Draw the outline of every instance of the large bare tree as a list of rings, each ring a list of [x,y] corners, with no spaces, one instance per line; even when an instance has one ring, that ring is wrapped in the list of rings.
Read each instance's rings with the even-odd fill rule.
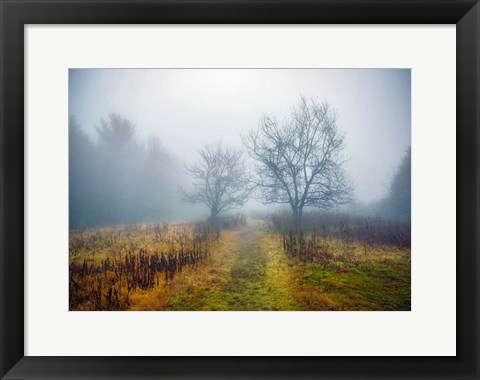
[[[259,127],[242,138],[249,154],[255,161],[256,176],[254,183],[259,192],[259,198],[266,204],[280,203],[289,204],[294,215],[301,218],[304,206],[312,206],[326,209],[336,205],[346,204],[352,201],[353,188],[343,169],[343,165],[346,160],[342,153],[344,149],[344,135],[339,131],[336,121],[336,115],[328,103],[320,103],[313,99],[308,100],[303,96],[298,104],[292,110],[291,117],[280,121],[273,117],[265,116],[260,120]]]
[[[205,146],[199,150],[200,158],[190,166],[187,166],[187,172],[194,178],[193,188],[190,192],[180,189],[184,200],[193,203],[201,203],[207,206],[210,210],[210,218],[211,222],[215,222],[218,214],[241,206],[246,202],[250,194],[245,164],[241,152],[233,149],[225,148],[219,143]]]

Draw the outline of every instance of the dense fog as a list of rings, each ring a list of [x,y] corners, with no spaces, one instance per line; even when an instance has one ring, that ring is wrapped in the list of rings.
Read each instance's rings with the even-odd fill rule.
[[[322,196],[335,190],[339,195],[335,202],[305,201],[305,207],[344,211],[400,219],[410,219],[411,155],[411,95],[410,70],[396,69],[90,69],[71,69],[69,73],[69,164],[70,228],[75,229],[96,226],[143,222],[187,220],[235,210],[247,213],[260,213],[290,207],[275,191],[258,191],[259,164],[254,160],[259,150],[251,149],[255,140],[247,138],[258,130],[278,127],[279,131],[300,131],[290,142],[294,145],[308,144],[310,137],[298,138],[305,131],[291,127],[296,123],[304,100],[302,118],[314,124],[316,112],[324,112],[322,121],[336,128],[324,130],[325,136],[335,133],[337,140],[331,137],[331,144],[339,148],[338,167],[328,166],[328,190],[322,189]],[[236,190],[245,187],[244,191],[225,192],[233,201],[228,207],[220,205],[209,207],[197,191],[201,186],[204,157],[229,159]],[[298,178],[307,180],[313,173],[298,169]],[[265,144],[263,165],[268,168],[268,157],[270,147]],[[226,167],[217,165],[212,170],[223,173]],[[264,188],[273,184],[263,182]]]

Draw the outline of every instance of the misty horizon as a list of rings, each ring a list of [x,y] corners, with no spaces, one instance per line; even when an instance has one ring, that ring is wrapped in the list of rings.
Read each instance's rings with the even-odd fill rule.
[[[280,120],[288,118],[301,96],[328,103],[335,112],[339,130],[345,134],[345,155],[348,159],[344,166],[354,186],[355,202],[366,204],[379,201],[387,196],[393,178],[411,144],[411,86],[409,69],[69,69],[69,113],[76,124],[88,137],[93,144],[99,144],[99,129],[112,113],[129,121],[135,128],[135,143],[146,150],[154,140],[176,175],[167,190],[173,194],[178,186],[187,186],[191,182],[185,169],[198,158],[198,152],[205,145],[216,142],[242,151],[247,159],[241,137],[257,127],[262,117],[269,115]],[[206,214],[207,210],[198,205],[182,205],[175,195],[170,199],[180,208],[191,209],[193,218]],[[275,205],[264,206],[256,200],[250,200],[242,208],[246,210],[266,210],[283,208]],[[165,219],[186,218],[185,210],[177,215],[170,213]]]

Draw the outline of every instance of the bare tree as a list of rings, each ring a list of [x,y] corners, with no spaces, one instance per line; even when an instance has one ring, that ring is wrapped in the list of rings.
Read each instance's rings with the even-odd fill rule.
[[[190,166],[187,167],[187,171],[194,178],[193,189],[190,193],[180,188],[184,201],[195,203],[201,203],[207,206],[210,210],[211,214],[210,218],[211,222],[215,222],[218,214],[241,206],[245,203],[250,194],[245,167],[241,152],[232,149],[224,148],[218,142],[217,144],[207,145],[199,150],[200,158]]]
[[[259,198],[266,204],[280,203],[289,204],[294,215],[301,218],[304,206],[324,208],[345,204],[352,201],[353,188],[342,167],[346,159],[342,154],[344,147],[344,136],[338,129],[336,122],[336,114],[327,103],[319,103],[313,99],[308,100],[302,96],[300,103],[292,109],[291,118],[280,121],[273,117],[265,116],[261,119],[258,129],[251,132],[242,138],[249,154],[256,162],[256,173],[255,186],[259,192]]]

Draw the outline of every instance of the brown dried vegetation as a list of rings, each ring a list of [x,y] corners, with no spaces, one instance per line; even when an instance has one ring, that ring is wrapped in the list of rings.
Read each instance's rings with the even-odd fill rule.
[[[196,268],[207,260],[214,245],[218,242],[220,234],[219,230],[203,223],[170,225],[166,224],[140,225],[130,225],[119,228],[72,232],[70,238],[69,288],[70,310],[125,310],[130,307],[132,293],[139,291],[144,291],[160,287],[168,287],[177,274],[189,268]]]

